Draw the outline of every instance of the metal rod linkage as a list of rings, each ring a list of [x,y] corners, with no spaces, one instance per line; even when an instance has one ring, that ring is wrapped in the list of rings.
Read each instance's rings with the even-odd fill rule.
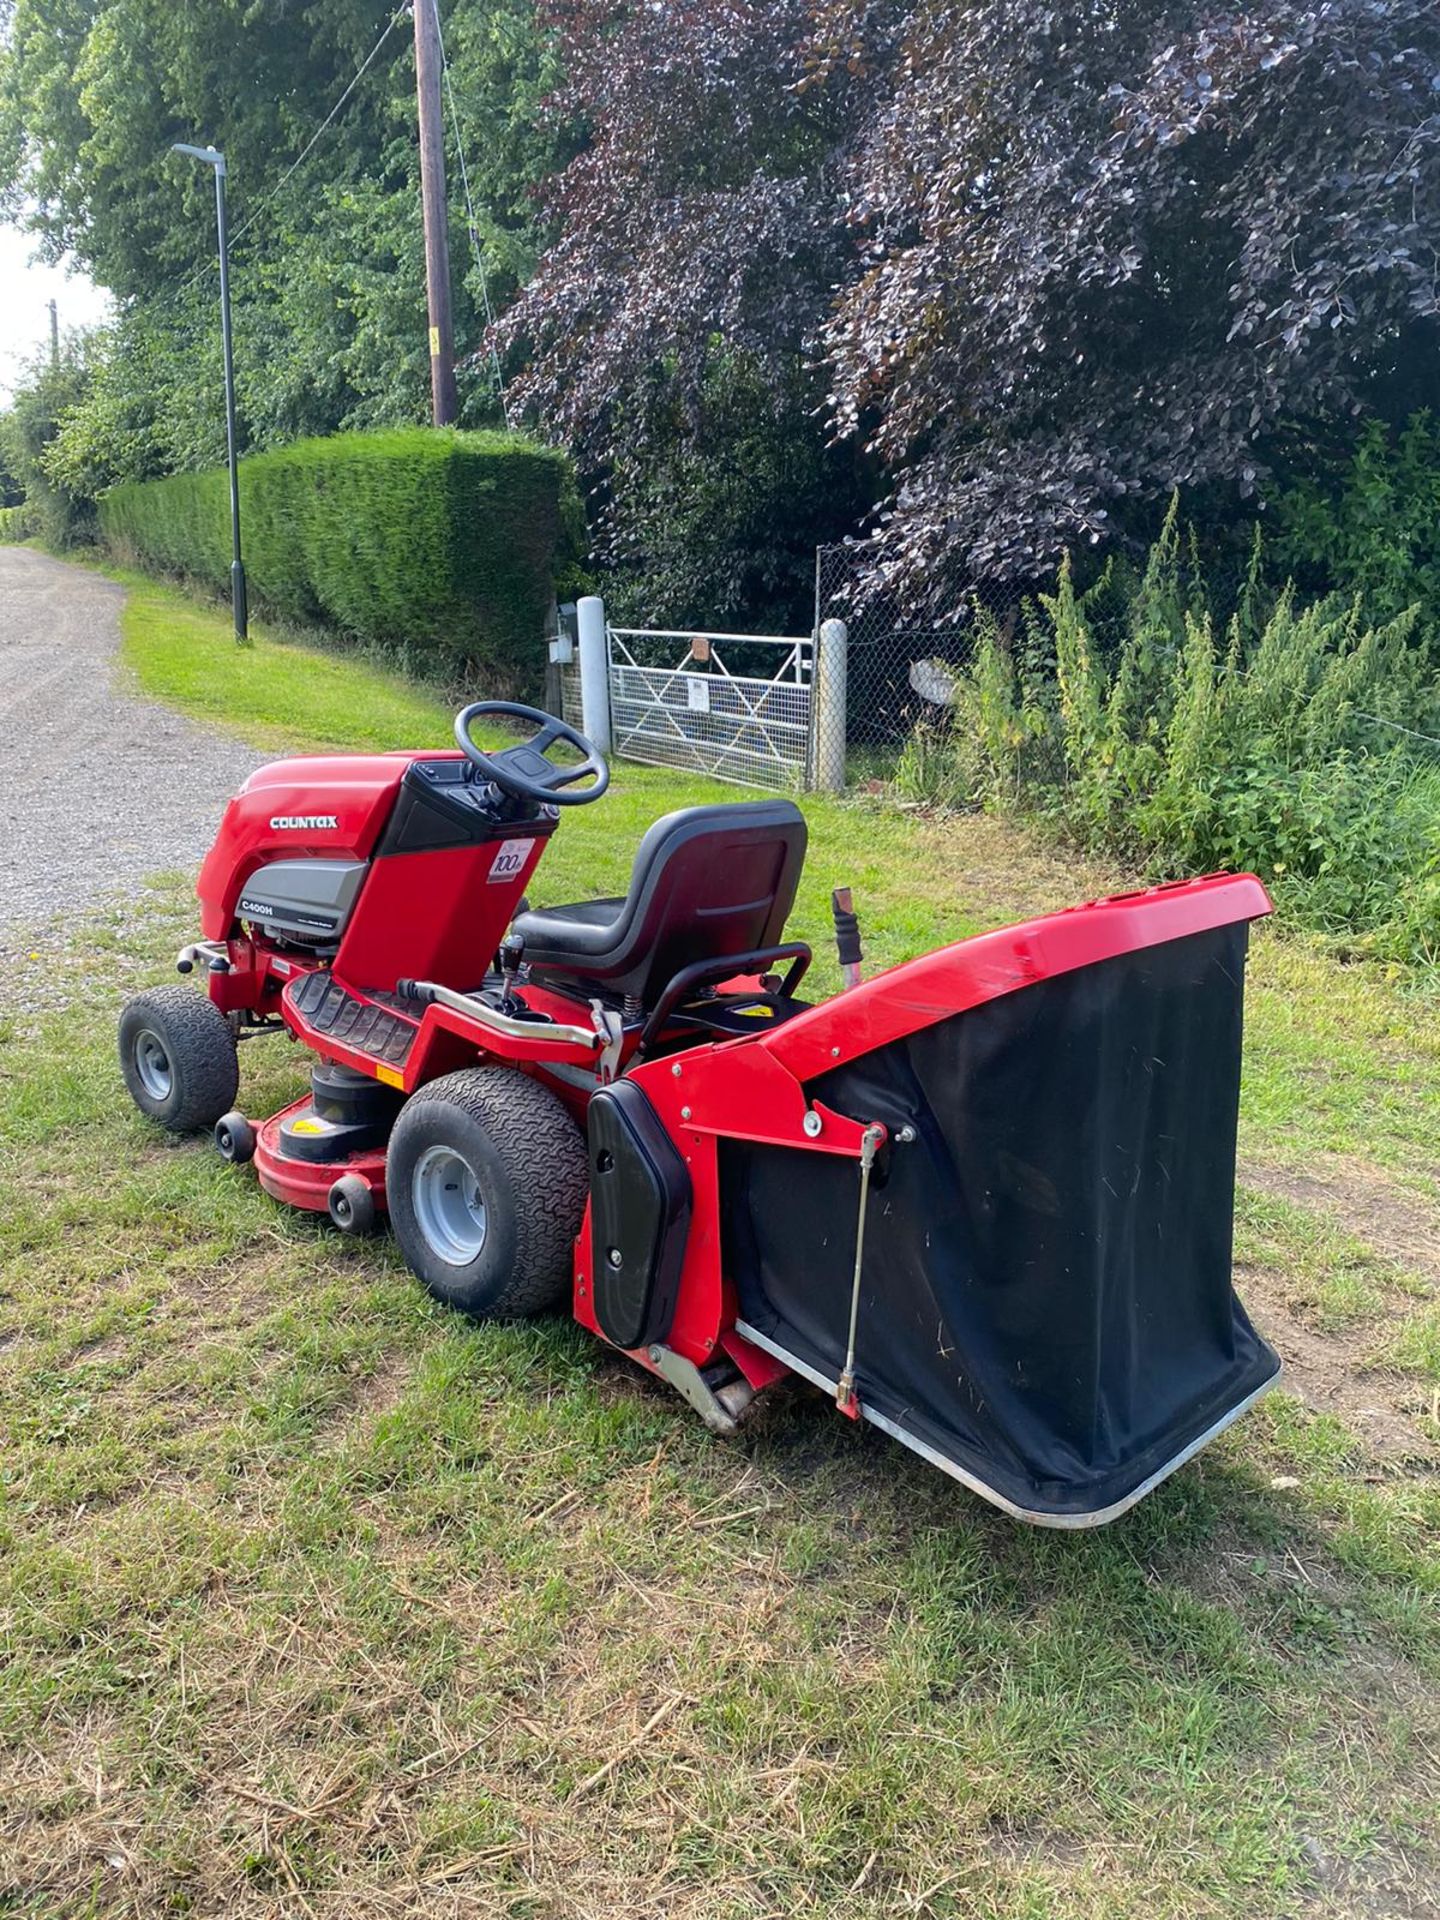
[[[836,1388],[837,1409],[854,1420],[860,1417],[854,1381],[859,1303],[864,1251],[867,1205],[871,1174],[877,1150],[887,1137],[885,1126],[872,1122],[862,1134],[860,1161],[860,1193],[857,1222],[855,1258],[845,1364]]]
[[[471,1018],[483,1025],[513,1038],[578,1045],[597,1050],[606,1044],[607,1036],[591,1029],[540,1019],[521,1019],[502,1013],[477,997],[433,983],[402,979],[396,982],[396,994],[420,1005],[436,1004]]]

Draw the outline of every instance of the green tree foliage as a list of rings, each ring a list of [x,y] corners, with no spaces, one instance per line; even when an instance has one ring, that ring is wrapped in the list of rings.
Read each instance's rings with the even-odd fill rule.
[[[1113,578],[1080,594],[1066,562],[1054,592],[1034,603],[1015,645],[982,619],[972,662],[957,678],[947,727],[922,729],[900,764],[899,785],[917,798],[1039,812],[1081,843],[1166,876],[1224,868],[1258,870],[1302,917],[1334,932],[1361,933],[1377,948],[1408,958],[1440,959],[1440,767],[1415,757],[1401,728],[1434,731],[1440,715],[1440,684],[1428,648],[1414,644],[1415,610],[1376,624],[1343,595],[1302,603],[1291,584],[1275,595],[1263,588],[1259,551],[1231,617],[1218,625],[1201,585],[1188,577],[1174,507],[1141,577],[1117,591]]]
[[[1278,499],[1276,555],[1308,585],[1360,594],[1368,608],[1385,617],[1415,606],[1427,627],[1440,620],[1440,427],[1430,413],[1415,413],[1401,431],[1393,432],[1380,420],[1367,421],[1347,457],[1326,459],[1311,451],[1301,478]]]
[[[646,431],[628,442],[622,425],[607,479],[608,498],[618,506],[608,519],[610,574],[605,585],[607,603],[618,616],[635,625],[719,626],[777,633],[808,632],[813,618],[814,549],[854,524],[866,479],[850,448],[829,446],[815,433],[813,416],[820,401],[812,380],[797,366],[786,383],[766,380],[745,356],[713,350],[694,410],[680,407],[665,373],[635,411],[646,419]]]
[[[16,469],[7,447],[7,433],[4,416],[0,414],[0,508],[11,508],[19,505],[25,499],[25,486]]]
[[[566,457],[509,435],[416,429],[304,442],[242,462],[240,470],[248,579],[258,602],[291,619],[329,623],[345,633],[404,651],[412,667],[443,679],[479,682],[495,696],[535,692],[537,646],[551,598],[574,559],[573,481]],[[226,589],[231,563],[224,469],[116,487],[100,503],[101,530],[122,556]]]
[[[429,404],[411,25],[403,12],[342,110],[290,181],[283,177],[376,42],[389,15],[385,0],[232,0],[178,9],[162,0],[13,0],[0,52],[0,194],[14,217],[25,217],[49,253],[67,250],[118,296],[120,312],[94,387],[63,432],[74,444],[59,455],[73,481],[99,487],[116,478],[211,465],[222,443],[212,174],[168,150],[174,140],[212,140],[229,158],[237,375],[243,444],[264,449],[310,434],[423,420]],[[564,125],[540,125],[538,102],[557,76],[528,0],[459,0],[443,12],[491,297],[503,300],[529,271],[540,234],[529,186],[566,155]],[[499,423],[482,337],[486,315],[469,241],[453,140],[447,132],[457,341],[465,423]]]
[[[71,488],[63,474],[55,470],[55,455],[64,424],[85,401],[94,384],[95,352],[93,340],[82,336],[67,338],[54,364],[48,353],[36,357],[23,372],[10,407],[0,418],[0,460],[26,502],[26,528],[56,546],[66,546],[88,538],[93,531],[93,495]]]

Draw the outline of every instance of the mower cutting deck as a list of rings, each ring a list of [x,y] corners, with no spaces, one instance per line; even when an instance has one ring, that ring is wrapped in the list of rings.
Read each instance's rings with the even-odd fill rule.
[[[676,1387],[716,1431],[731,1431],[759,1391],[798,1374],[1016,1517],[1050,1526],[1091,1526],[1118,1515],[1243,1411],[1280,1370],[1232,1292],[1230,1245],[1247,923],[1271,910],[1254,877],[1224,875],[1104,900],[940,949],[812,1006],[798,996],[811,950],[784,936],[806,850],[804,816],[786,799],[690,808],[658,820],[641,842],[626,897],[529,910],[522,896],[564,806],[598,801],[610,777],[600,753],[566,723],[513,703],[487,702],[457,716],[458,752],[286,760],[257,771],[231,803],[199,877],[202,937],[179,956],[181,972],[202,968],[207,998],[183,984],[140,994],[120,1019],[121,1067],[139,1108],[175,1131],[211,1126],[227,1159],[254,1162],[267,1193],[361,1233],[387,1213],[407,1262],[435,1296],[480,1319],[538,1312],[568,1296],[576,1320]],[[309,1093],[255,1127],[237,1111],[237,1038],[285,1031],[316,1055]],[[537,727],[534,739],[490,755],[470,735],[487,715]],[[853,917],[837,910],[846,981],[860,981]],[[583,756],[578,766],[548,758],[561,741]]]

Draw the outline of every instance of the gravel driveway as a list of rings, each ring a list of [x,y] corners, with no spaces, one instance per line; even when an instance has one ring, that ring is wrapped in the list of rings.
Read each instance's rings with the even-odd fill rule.
[[[123,589],[99,576],[28,549],[0,546],[0,950],[18,952],[29,936],[112,903],[153,872],[195,869],[213,837],[223,805],[264,755],[123,689],[115,667]]]

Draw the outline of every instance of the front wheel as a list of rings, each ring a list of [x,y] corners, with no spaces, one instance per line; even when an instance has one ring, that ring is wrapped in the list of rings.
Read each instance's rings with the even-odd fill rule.
[[[171,1131],[182,1132],[211,1128],[233,1107],[240,1084],[236,1041],[229,1024],[213,1003],[190,987],[177,985],[153,989],[133,997],[122,1010],[118,1033],[120,1063],[126,1086],[139,1110]]]
[[[237,1110],[232,1109],[221,1117],[214,1127],[215,1144],[222,1157],[231,1164],[241,1165],[253,1160],[256,1148],[254,1131],[246,1117]]]
[[[480,1068],[453,1073],[429,1084],[408,1101],[394,1127],[387,1156],[386,1185],[392,1229],[410,1267],[435,1297],[477,1318],[515,1318],[542,1311],[563,1300],[569,1283],[572,1246],[582,1220],[588,1181],[587,1155],[582,1135],[556,1096],[515,1070]]]
[[[330,1220],[340,1232],[359,1237],[372,1233],[377,1223],[377,1210],[372,1189],[362,1177],[352,1174],[340,1177],[330,1188],[327,1198],[327,1208]]]

